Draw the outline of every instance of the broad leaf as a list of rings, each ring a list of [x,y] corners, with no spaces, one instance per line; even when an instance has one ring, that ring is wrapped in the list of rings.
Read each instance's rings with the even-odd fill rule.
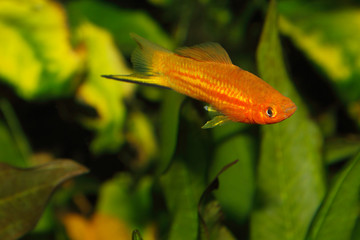
[[[90,53],[89,60],[92,64],[91,75],[92,81],[91,86],[85,86],[80,88],[87,92],[79,94],[87,96],[85,101],[96,108],[100,116],[97,123],[91,124],[98,132],[97,137],[92,144],[92,149],[94,153],[101,153],[106,151],[115,152],[123,141],[123,137],[121,133],[121,128],[124,116],[124,108],[116,95],[120,92],[125,91],[128,97],[128,86],[135,87],[133,84],[121,83],[99,78],[99,75],[106,74],[128,74],[130,71],[123,66],[119,68],[119,57],[114,56],[115,48],[114,44],[108,40],[105,41],[104,36],[105,31],[96,28],[97,32],[92,32],[90,40],[85,40],[86,44],[90,47]],[[170,48],[172,47],[171,41],[156,23],[144,12],[119,9],[110,4],[105,3],[98,1],[72,1],[67,5],[70,21],[74,26],[83,26],[85,20],[97,25],[111,33],[116,43],[120,46],[122,51],[129,55],[133,51],[136,46],[135,42],[129,35],[130,32],[134,32],[152,41],[157,44]],[[100,62],[104,64],[97,64]]]
[[[0,122],[0,143],[2,147],[2,149],[0,157],[0,162],[5,163],[19,167],[24,167],[26,162],[25,161],[21,153],[14,142],[14,140],[11,135],[5,124],[1,121]]]
[[[257,156],[255,154],[257,148],[254,139],[246,130],[245,126],[238,123],[230,123],[213,129],[214,137],[217,142],[213,156],[214,158],[210,168],[210,180],[225,165],[237,159],[238,163],[219,176],[219,181],[220,185],[218,190],[214,191],[214,194],[221,205],[224,212],[227,218],[234,220],[239,223],[245,220],[248,216],[251,210],[253,204],[255,188],[254,165]]]
[[[192,122],[195,114],[190,114],[193,109],[189,103],[187,110],[189,111],[184,111],[185,115],[191,119],[184,118],[184,122],[188,120],[195,124],[191,125],[189,124],[180,126],[188,129],[182,133],[182,138],[178,141],[179,148],[184,148],[184,151],[180,151],[176,154],[174,159],[166,172],[162,175],[160,179],[165,198],[166,204],[172,218],[169,235],[167,239],[171,240],[184,239],[193,240],[198,239],[199,224],[198,213],[198,204],[202,194],[206,188],[205,181],[206,168],[209,157],[209,151],[206,142],[208,131],[204,131],[199,128],[200,124]],[[198,133],[196,137],[193,136],[195,129]]]
[[[360,151],[360,139],[349,137],[347,138],[339,138],[331,139],[327,140],[324,149],[324,154],[325,162],[329,164],[335,163],[353,156],[358,152]]]
[[[111,36],[108,32],[89,23],[85,23],[79,27],[79,37],[80,41],[84,42],[87,54],[87,62],[88,72],[86,80],[80,87],[77,93],[77,97],[82,101],[96,110],[98,116],[94,118],[84,116],[81,120],[87,127],[93,129],[96,133],[95,138],[91,144],[91,148],[92,152],[98,154],[106,152],[114,152],[118,150],[124,139],[123,132],[123,127],[125,115],[125,108],[122,101],[125,96],[130,96],[135,85],[110,80],[99,77],[103,74],[129,74],[130,72],[126,66],[124,60],[116,48]]]
[[[129,33],[133,32],[152,41],[157,44],[167,48],[172,48],[172,43],[165,33],[155,21],[146,13],[142,11],[137,11],[118,8],[111,4],[100,1],[88,0],[82,0],[80,1],[70,1],[67,7],[69,14],[70,21],[74,24],[81,22],[86,19],[97,25],[110,31],[114,37],[117,43],[126,54],[130,54],[136,46],[135,42],[129,37]]]
[[[74,91],[76,86],[76,81],[71,80],[80,65],[81,59],[71,46],[64,11],[61,6],[53,1],[39,1],[31,0],[26,2],[19,0],[5,0],[0,2],[0,50],[1,54],[0,63],[0,79],[13,87],[19,96],[28,99],[38,98],[45,99],[68,95]]]
[[[138,230],[134,230],[132,234],[132,240],[143,240],[141,236],[141,234]]]
[[[28,162],[31,155],[31,149],[27,140],[24,134],[13,110],[10,104],[7,100],[3,99],[4,100],[0,100],[0,110],[4,117],[5,121],[0,120],[0,143],[1,149],[0,158],[0,162],[5,163],[17,167],[26,167],[31,164]]]
[[[167,239],[172,240],[182,240],[180,239],[196,240],[198,233],[198,219],[197,204],[200,197],[194,190],[194,187],[191,178],[190,170],[189,170],[181,159],[173,161],[168,171],[162,176],[161,181],[167,204],[167,206],[172,216],[172,221],[169,236]]]
[[[226,165],[220,170],[218,172],[202,194],[198,204],[198,209],[200,221],[201,225],[200,226],[201,239],[207,240],[214,239],[225,239],[229,240],[235,239],[230,232],[222,223],[222,213],[220,205],[217,201],[212,201],[208,203],[204,208],[203,204],[205,203],[206,199],[211,193],[213,191],[219,188],[219,178],[223,173],[227,171],[239,162],[236,160]]]
[[[360,74],[360,47],[359,43],[360,37],[360,8],[349,8],[329,10],[323,7],[319,9],[319,4],[311,2],[306,4],[302,1],[282,1],[280,5],[282,16],[280,19],[280,28],[283,34],[289,37],[299,49],[301,49],[308,58],[330,79],[338,93],[345,102],[360,100],[360,81],[358,81]]]
[[[126,129],[127,130],[126,135],[127,142],[132,145],[134,149],[136,149],[137,153],[137,157],[132,159],[128,164],[136,168],[144,168],[148,166],[150,160],[154,157],[157,152],[158,148],[157,144],[157,140],[154,135],[154,132],[152,124],[147,117],[143,113],[139,112],[135,112],[130,114],[128,118]]]
[[[164,91],[164,97],[162,105],[161,120],[161,147],[162,151],[159,153],[161,154],[158,169],[158,173],[161,174],[166,170],[169,165],[175,151],[177,142],[178,135],[179,119],[179,114],[181,105],[184,99],[183,95],[170,91]]]
[[[148,222],[152,204],[151,196],[152,184],[152,179],[148,177],[143,178],[137,182],[128,174],[120,174],[104,184],[101,189],[97,206],[98,213],[116,217],[120,220],[127,223],[130,229],[144,229],[144,228]]]
[[[307,240],[325,240],[350,239],[356,220],[359,215],[359,201],[360,179],[360,153],[353,160],[348,163],[338,176],[328,193],[320,209],[317,214],[309,232]]]
[[[86,168],[71,160],[55,160],[44,165],[28,169],[20,169],[11,167],[5,164],[0,164],[0,180],[1,184],[0,191],[0,239],[16,239],[30,230],[35,224],[41,215],[44,208],[51,194],[58,185],[69,178],[88,172]]]
[[[358,217],[356,224],[354,227],[354,230],[353,231],[351,240],[360,240],[360,218]]]
[[[275,1],[271,1],[269,8],[257,53],[257,60],[260,74],[262,78],[286,96],[290,97],[296,104],[298,108],[297,112],[291,117],[283,122],[277,124],[264,126],[262,128],[263,137],[261,146],[260,159],[258,170],[258,205],[252,216],[251,233],[253,240],[264,239],[270,240],[274,239],[291,240],[303,240],[312,218],[323,198],[325,190],[323,178],[323,170],[321,156],[321,150],[322,142],[320,133],[316,125],[310,120],[305,107],[300,98],[296,93],[289,79],[282,56],[282,52],[277,30],[277,18]]]

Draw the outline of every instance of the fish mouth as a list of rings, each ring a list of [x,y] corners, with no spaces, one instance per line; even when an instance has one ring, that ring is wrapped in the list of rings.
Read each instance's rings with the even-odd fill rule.
[[[290,116],[297,110],[297,106],[295,104],[291,104],[293,105],[286,107],[284,110],[284,112],[288,118]]]

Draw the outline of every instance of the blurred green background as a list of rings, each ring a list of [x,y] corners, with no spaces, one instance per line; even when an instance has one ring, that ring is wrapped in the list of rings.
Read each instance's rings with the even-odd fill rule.
[[[208,239],[293,240],[297,239],[360,240],[359,202],[360,172],[360,84],[360,1],[306,0],[251,1],[221,0],[151,0],[129,1],[72,0],[64,1],[36,0],[0,0],[0,239],[112,240],[119,239]],[[130,57],[136,43],[128,35],[132,32],[169,49],[211,41],[220,43],[227,51],[234,64],[259,76],[296,103],[298,110],[292,117],[278,124],[263,126],[232,123],[206,130],[200,128],[211,117],[203,108],[205,104],[168,90],[102,79],[101,74],[131,74]]]

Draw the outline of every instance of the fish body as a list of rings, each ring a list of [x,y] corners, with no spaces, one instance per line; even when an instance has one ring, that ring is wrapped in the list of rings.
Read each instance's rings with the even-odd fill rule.
[[[231,121],[247,123],[266,124],[277,123],[291,116],[296,110],[296,105],[288,98],[284,96],[264,81],[255,75],[233,64],[225,50],[218,43],[206,43],[186,48],[181,48],[173,52],[167,50],[148,41],[140,36],[132,35],[139,47],[134,52],[132,56],[132,61],[134,65],[135,73],[131,75],[104,75],[104,77],[124,81],[158,86],[172,89],[180,93],[207,103],[211,105],[210,109],[214,109],[221,114],[204,124],[203,128],[208,128],[216,126],[227,121]]]

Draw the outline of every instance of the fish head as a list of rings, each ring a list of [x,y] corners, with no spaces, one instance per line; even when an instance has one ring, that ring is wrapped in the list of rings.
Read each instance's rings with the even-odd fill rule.
[[[280,122],[288,118],[295,113],[295,112],[297,108],[295,104],[288,98],[282,95],[280,96],[279,96],[275,99],[271,99],[270,101],[266,101],[261,104],[259,104],[257,109],[253,112],[252,117],[254,122],[258,124],[271,124]]]
[[[271,124],[280,122],[288,118],[293,115],[297,108],[293,101],[289,98],[285,96],[269,84],[257,76],[249,72],[240,69],[237,73],[239,74],[239,83],[242,83],[244,87],[243,90],[246,94],[247,106],[244,113],[239,112],[238,115],[242,114],[245,116],[237,116],[238,121],[247,123],[264,124]]]

